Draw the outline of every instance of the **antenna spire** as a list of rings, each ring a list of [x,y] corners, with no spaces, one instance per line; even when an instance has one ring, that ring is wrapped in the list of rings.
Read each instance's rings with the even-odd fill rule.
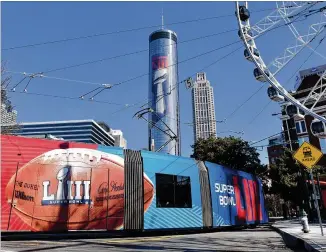
[[[164,21],[163,8],[162,9],[162,14],[161,18],[162,24],[162,29],[164,29]]]

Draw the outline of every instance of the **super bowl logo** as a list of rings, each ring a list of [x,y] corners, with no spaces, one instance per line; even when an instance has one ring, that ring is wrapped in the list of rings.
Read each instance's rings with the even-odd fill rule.
[[[70,169],[67,166],[59,170],[56,177],[58,181],[57,189],[55,194],[50,192],[50,181],[43,181],[42,186],[43,184],[43,195],[41,203],[43,205],[49,205],[82,204],[91,204],[90,195],[90,181],[88,180],[79,181],[77,180],[75,181],[69,180]]]
[[[152,61],[152,69],[155,70],[161,69],[163,68],[167,68],[168,66],[168,57],[166,56],[153,56]]]

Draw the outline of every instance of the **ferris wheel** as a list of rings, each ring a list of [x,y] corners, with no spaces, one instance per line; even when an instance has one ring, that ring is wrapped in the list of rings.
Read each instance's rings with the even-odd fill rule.
[[[311,132],[318,137],[326,137],[326,118],[317,111],[318,104],[326,100],[326,69],[318,73],[318,81],[314,83],[308,95],[303,99],[298,99],[294,97],[293,93],[286,90],[278,78],[277,74],[289,63],[294,60],[299,53],[304,49],[311,50],[311,52],[321,57],[326,61],[326,57],[312,47],[312,43],[319,39],[326,36],[326,2],[276,2],[276,9],[269,14],[254,25],[250,24],[251,15],[248,6],[248,2],[236,2],[236,17],[238,22],[239,30],[238,34],[245,46],[244,56],[248,61],[253,62],[256,66],[253,71],[254,77],[261,82],[266,82],[270,84],[267,90],[268,95],[271,100],[282,103],[285,107],[286,114],[296,120],[300,120],[304,119],[305,115],[311,115],[314,119],[311,124]],[[293,43],[285,48],[283,52],[270,63],[266,64],[256,44],[255,40],[265,33],[281,26],[288,26],[290,32],[293,36]],[[296,26],[298,21],[305,21],[305,30]],[[308,17],[314,15],[314,19],[308,19]]]

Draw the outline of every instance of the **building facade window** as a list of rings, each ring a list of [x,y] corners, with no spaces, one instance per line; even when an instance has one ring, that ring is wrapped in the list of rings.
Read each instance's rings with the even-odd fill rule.
[[[159,208],[191,208],[192,206],[191,190],[190,177],[186,176],[179,176],[175,175],[163,174],[156,173],[156,206]]]
[[[324,154],[326,154],[326,139],[322,138],[319,138],[320,148],[321,152]]]
[[[270,160],[271,160],[271,164],[275,164],[276,162],[275,158],[273,157],[271,157]]]
[[[296,130],[297,134],[304,133],[306,133],[307,132],[306,125],[304,120],[299,121],[295,122],[296,128]]]
[[[303,143],[304,142],[310,143],[309,142],[309,137],[307,136],[305,137],[298,137],[298,142],[300,147],[302,145]]]

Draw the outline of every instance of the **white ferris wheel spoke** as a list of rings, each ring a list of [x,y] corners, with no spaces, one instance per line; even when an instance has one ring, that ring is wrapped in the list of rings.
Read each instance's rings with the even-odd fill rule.
[[[308,106],[311,108],[309,109],[314,109],[317,103],[321,101],[321,100],[325,100],[326,84],[326,70],[321,74],[319,79],[311,90],[307,97],[303,100],[302,104],[306,104],[309,105],[309,103],[313,102],[312,106]]]
[[[240,6],[245,6],[245,12],[242,12],[240,19],[239,2],[236,2],[236,14],[238,22],[240,35],[244,43],[248,56],[245,57],[253,62],[256,66],[258,70],[258,75],[256,70],[255,75],[256,79],[264,82],[266,81],[270,83],[272,87],[286,99],[286,104],[293,104],[298,110],[296,111],[302,110],[306,115],[310,115],[326,124],[326,118],[314,112],[314,108],[318,101],[324,97],[325,97],[325,92],[322,88],[325,83],[325,71],[322,75],[320,79],[311,90],[309,95],[315,99],[311,107],[306,107],[305,104],[294,98],[278,81],[274,76],[287,64],[305,47],[309,45],[319,34],[325,30],[326,26],[326,13],[322,12],[320,21],[309,26],[308,32],[304,35],[300,35],[294,26],[289,26],[291,31],[297,37],[295,44],[285,49],[283,55],[277,58],[267,67],[266,66],[263,59],[260,54],[254,54],[254,50],[258,49],[255,43],[255,38],[271,28],[273,26],[285,18],[285,24],[289,24],[291,16],[292,19],[294,16],[299,17],[304,12],[310,9],[307,2],[292,2],[283,5],[271,14],[262,20],[258,22],[255,26],[251,26],[249,21],[250,17],[249,13],[245,13],[249,3],[245,2]],[[252,35],[248,34],[248,30],[252,32]],[[321,90],[317,95],[317,90]],[[289,6],[288,10],[286,6]]]
[[[291,21],[289,18],[288,10],[287,6],[298,6],[298,8],[301,8],[303,2],[299,3],[299,4],[296,2],[286,2],[282,1],[283,4],[279,6],[279,4],[280,3],[276,2],[277,9],[278,8],[281,15],[284,20],[285,23],[288,24],[288,27],[293,34],[295,38],[303,42],[301,43],[305,43],[304,42],[301,38],[301,36],[300,34],[293,23],[291,23]],[[312,48],[308,43],[306,46],[306,47],[312,51],[317,55],[321,57],[326,60],[326,56],[325,56]],[[326,16],[326,12],[321,12],[320,16],[321,15],[322,15],[321,19],[323,19],[323,16]],[[317,2],[311,5],[310,8],[317,4]]]
[[[289,2],[294,4],[291,5],[283,6],[273,11],[254,25],[250,27],[251,31],[253,32],[253,36],[252,36],[254,39],[272,28],[283,20],[283,13],[286,13],[286,16],[294,15],[298,13],[302,8],[303,7],[308,5],[308,2]]]

